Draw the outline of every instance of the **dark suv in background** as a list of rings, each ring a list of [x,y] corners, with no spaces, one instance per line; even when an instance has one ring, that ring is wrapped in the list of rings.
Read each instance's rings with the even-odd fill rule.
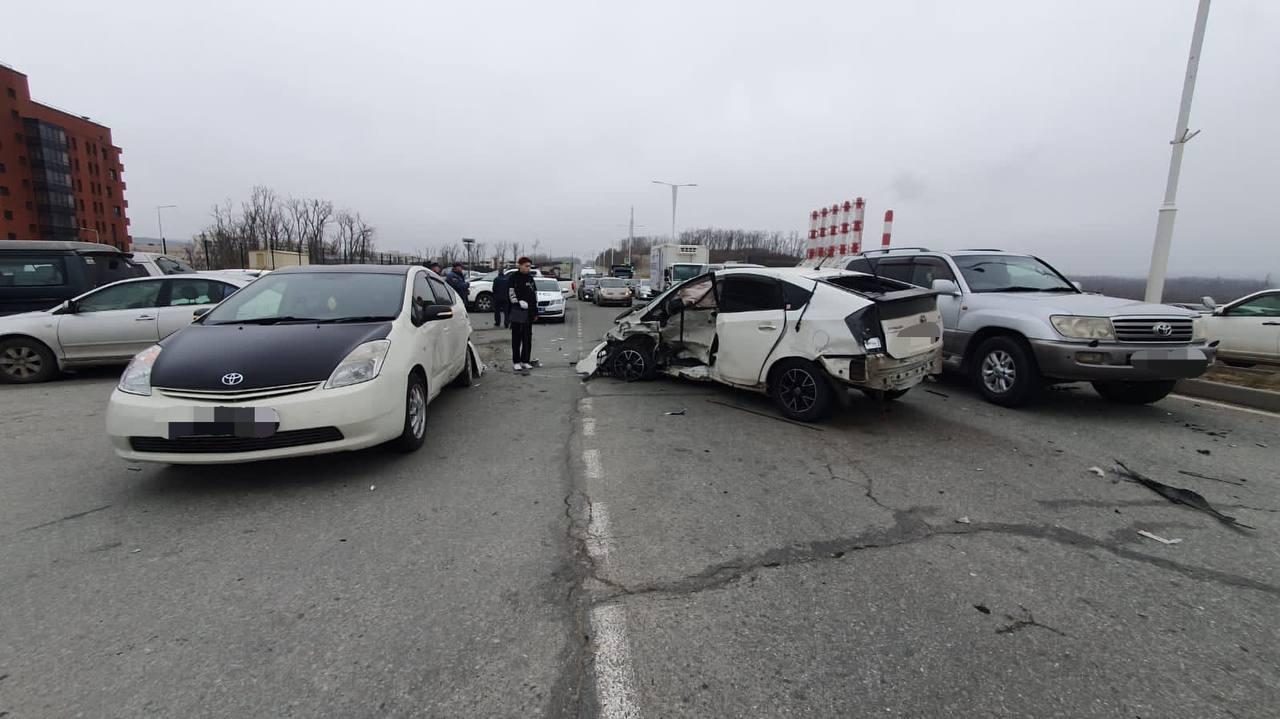
[[[84,242],[7,240],[0,243],[0,315],[47,309],[94,288],[124,279],[147,276],[148,270],[132,262],[129,255],[111,245]]]

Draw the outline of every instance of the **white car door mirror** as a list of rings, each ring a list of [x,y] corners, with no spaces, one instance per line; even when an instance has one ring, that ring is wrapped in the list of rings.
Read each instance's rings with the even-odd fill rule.
[[[1213,297],[1209,296],[1203,296],[1201,301],[1203,305],[1207,307],[1212,310],[1216,310],[1218,307],[1216,302]]]
[[[946,279],[935,279],[932,283],[931,289],[941,294],[951,296],[960,296],[961,292],[958,286],[954,281]]]

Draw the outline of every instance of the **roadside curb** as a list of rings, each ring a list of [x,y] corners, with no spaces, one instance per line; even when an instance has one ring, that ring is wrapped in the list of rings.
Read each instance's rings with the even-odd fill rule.
[[[1183,379],[1176,384],[1175,392],[1187,396],[1213,400],[1273,412],[1280,412],[1280,392],[1239,386],[1199,379]]]

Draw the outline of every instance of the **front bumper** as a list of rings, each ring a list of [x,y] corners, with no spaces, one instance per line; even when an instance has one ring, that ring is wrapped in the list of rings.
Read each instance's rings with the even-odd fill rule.
[[[538,320],[549,319],[564,318],[566,309],[564,305],[553,307],[538,307],[537,318]]]
[[[318,388],[293,395],[241,402],[204,401],[169,397],[157,388],[151,396],[139,396],[115,390],[110,398],[106,420],[107,433],[117,455],[127,460],[179,464],[223,464],[312,455],[366,448],[394,439],[404,430],[405,380],[384,375],[369,382],[333,390]],[[277,433],[336,427],[343,437],[339,440],[262,450],[227,452],[194,452],[136,451],[130,441],[130,437],[168,438],[169,423],[190,421],[192,407],[268,408],[275,411],[280,419]]]
[[[926,376],[939,374],[942,370],[942,355],[940,347],[903,359],[898,359],[883,353],[852,356],[821,357],[820,362],[832,378],[845,384],[861,388],[891,391],[908,389],[922,382]]]
[[[1160,346],[1156,344],[1101,344],[1091,348],[1087,343],[1029,339],[1042,375],[1050,379],[1076,381],[1154,381],[1198,378],[1214,363],[1217,349],[1206,344]]]

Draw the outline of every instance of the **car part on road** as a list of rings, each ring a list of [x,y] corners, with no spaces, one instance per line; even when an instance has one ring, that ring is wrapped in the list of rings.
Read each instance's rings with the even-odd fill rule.
[[[57,363],[53,353],[42,343],[31,337],[9,337],[0,342],[0,381],[23,384],[28,383],[37,383],[49,380],[58,372]]]
[[[1176,504],[1182,504],[1210,515],[1228,525],[1237,526],[1252,530],[1257,528],[1239,522],[1236,518],[1222,513],[1215,508],[1201,495],[1193,491],[1168,485],[1142,475],[1132,470],[1119,460],[1115,460],[1120,470],[1121,475],[1149,489]]]
[[[419,373],[415,372],[410,375],[407,382],[405,420],[404,430],[401,436],[392,441],[392,447],[397,451],[407,453],[418,450],[424,444],[427,419],[427,389],[425,381]]]
[[[996,404],[1008,407],[1023,406],[1033,401],[1042,389],[1042,381],[1032,355],[1024,343],[1015,338],[1007,336],[996,336],[988,339],[980,345],[971,364],[972,381],[984,398]]]
[[[1164,399],[1172,392],[1176,384],[1176,380],[1166,380],[1153,382],[1092,382],[1094,389],[1104,398],[1114,403],[1136,405],[1149,404]]]
[[[1173,539],[1168,539],[1157,535],[1146,530],[1138,530],[1137,533],[1141,536],[1148,538],[1166,545],[1172,545],[1181,543],[1183,540],[1179,538]]]

